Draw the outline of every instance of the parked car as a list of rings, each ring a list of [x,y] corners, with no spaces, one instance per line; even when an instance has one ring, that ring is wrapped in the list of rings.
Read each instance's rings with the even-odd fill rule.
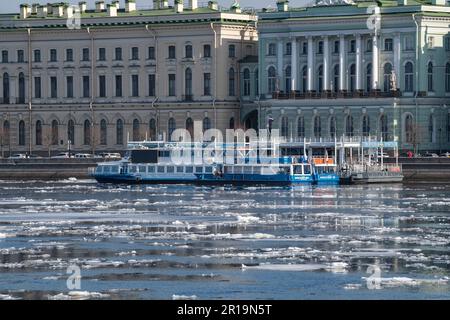
[[[434,158],[440,157],[435,153],[430,153],[428,152],[424,154],[423,157]]]
[[[9,159],[26,159],[27,157],[27,155],[25,154],[14,154],[10,156]]]
[[[443,157],[450,158],[450,152],[447,152],[440,154],[440,157]]]
[[[60,153],[56,155],[51,157],[53,159],[60,159],[69,158],[73,157],[73,154],[71,154],[68,152],[63,152],[61,153]]]
[[[101,158],[108,159],[120,159],[122,158],[120,154],[121,153],[102,153],[99,155],[103,157]]]
[[[33,154],[29,154],[31,155],[27,155],[27,158],[34,159],[41,158],[43,157]]]
[[[92,154],[82,153],[77,153],[79,154],[75,154],[75,158],[93,158]]]

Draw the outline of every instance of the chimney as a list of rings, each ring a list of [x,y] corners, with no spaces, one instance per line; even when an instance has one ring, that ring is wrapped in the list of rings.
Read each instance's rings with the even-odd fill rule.
[[[96,1],[95,4],[95,12],[101,12],[105,10],[105,2],[103,0],[101,1]]]
[[[43,18],[41,17],[46,17],[48,13],[48,7],[45,5],[40,5],[39,7],[38,5],[37,12],[37,16]]]
[[[191,10],[196,10],[198,7],[198,1],[196,0],[189,0],[189,6]]]
[[[446,6],[446,0],[433,0],[431,1],[432,5],[441,6]]]
[[[38,3],[33,3],[31,9],[31,14],[37,14],[37,9],[39,5]]]
[[[108,16],[112,17],[116,17],[117,15],[117,8],[116,6],[112,4],[108,4],[107,6],[107,10]]]
[[[81,1],[80,3],[79,1],[79,5],[80,13],[85,13],[87,9],[87,5],[85,1]]]
[[[132,12],[136,11],[136,5],[135,0],[125,0],[125,11],[128,12]]]
[[[113,2],[112,0],[112,5],[116,7],[117,10],[121,9],[120,8],[120,1],[118,0],[114,0]]]
[[[29,5],[27,4],[21,4],[20,7],[20,19],[25,19],[29,17],[31,13],[31,9]]]
[[[161,0],[160,3],[160,8],[163,9],[167,9],[169,6],[168,0]]]
[[[216,0],[212,0],[208,2],[208,8],[212,10],[218,10],[218,4]]]
[[[64,15],[64,5],[61,3],[55,3],[52,8],[52,12],[53,16],[59,17],[63,17]]]
[[[68,19],[72,18],[74,15],[74,10],[73,6],[69,5],[66,4],[64,7],[64,17]]]
[[[178,13],[182,13],[184,9],[184,5],[183,0],[174,0],[175,12]]]
[[[289,1],[287,0],[277,0],[277,8],[279,12],[286,12],[290,9],[288,7]]]
[[[153,0],[153,9],[156,10],[160,9],[160,0]]]
[[[240,4],[236,1],[233,5],[232,3],[231,9],[230,7],[231,12],[236,13],[241,13],[242,11],[240,7]]]

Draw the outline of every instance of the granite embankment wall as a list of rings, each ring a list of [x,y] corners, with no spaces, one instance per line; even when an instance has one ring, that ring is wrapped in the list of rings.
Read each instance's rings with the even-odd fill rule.
[[[66,179],[72,177],[83,179],[89,178],[88,172],[88,168],[95,167],[97,162],[104,161],[101,159],[49,159],[44,158],[40,159],[19,159],[15,160],[9,159],[0,159],[0,179],[15,179],[19,180],[32,179]],[[402,165],[405,178],[405,182],[439,182],[450,183],[450,158],[400,158],[399,161]],[[390,163],[395,162],[395,159],[385,159],[385,163]]]

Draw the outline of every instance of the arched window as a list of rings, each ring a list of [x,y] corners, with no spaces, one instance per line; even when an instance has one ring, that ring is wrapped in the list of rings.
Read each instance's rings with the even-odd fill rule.
[[[304,66],[302,69],[302,91],[304,94],[307,90],[307,66]]]
[[[313,122],[313,129],[314,137],[316,138],[320,138],[321,136],[321,120],[320,116],[315,115]]]
[[[434,91],[433,74],[433,63],[431,62],[429,62],[427,68],[427,77],[428,91],[430,92]]]
[[[411,114],[407,114],[405,118],[405,126],[404,130],[405,134],[405,139],[407,143],[412,143],[414,140],[414,134],[413,119]]]
[[[447,93],[450,92],[450,63],[447,63],[445,69],[445,90]]]
[[[353,118],[351,115],[348,115],[346,118],[346,135],[349,137],[353,137],[354,133]]]
[[[52,145],[58,145],[59,133],[59,127],[58,122],[57,120],[53,120],[51,124],[51,141]]]
[[[19,123],[19,144],[20,146],[24,146],[25,144],[25,123],[22,119]]]
[[[285,116],[284,115],[281,119],[281,136],[287,138],[288,136],[288,130],[289,132],[288,123],[288,118]]]
[[[84,122],[84,126],[83,131],[84,137],[83,141],[84,145],[90,145],[91,143],[91,124],[89,120],[85,120]]]
[[[132,131],[132,135],[133,141],[139,141],[140,139],[140,123],[138,119],[134,119],[133,122]]]
[[[71,145],[74,145],[75,143],[75,125],[73,120],[69,120],[68,122],[67,129],[67,138],[70,142]]]
[[[149,122],[149,137],[150,141],[155,141],[156,139],[156,120],[153,118],[151,118]]]
[[[255,76],[254,74],[255,80],[255,95],[258,96],[259,96],[259,72],[257,68],[255,71]]]
[[[276,90],[276,71],[274,67],[272,65],[268,70],[268,93],[271,94],[275,92]]]
[[[3,76],[3,103],[8,104],[9,104],[10,94],[10,86],[9,75],[8,73],[4,73]]]
[[[413,92],[413,66],[412,62],[407,62],[404,67],[404,88],[405,92]]]
[[[339,65],[335,65],[333,71],[333,90],[334,92],[338,92],[339,88],[340,69],[340,67]]]
[[[235,72],[233,68],[230,68],[229,71],[228,91],[230,97],[235,96]]]
[[[435,123],[435,119],[432,113],[429,117],[428,125],[429,137],[429,142],[431,143],[435,143]]]
[[[336,137],[336,118],[333,116],[330,117],[329,126],[329,131],[331,139]]]
[[[204,132],[210,129],[211,127],[211,122],[209,118],[207,117],[206,116],[203,120],[202,126],[203,130],[203,132]]]
[[[234,131],[235,127],[235,120],[233,116],[231,119],[230,117],[229,125],[229,129],[233,129]]]
[[[320,65],[318,69],[318,73],[317,84],[318,92],[322,92],[323,90],[323,65]]]
[[[362,133],[365,137],[369,136],[370,132],[370,119],[368,115],[364,115],[362,121]]]
[[[42,145],[42,123],[39,119],[37,122],[36,120],[35,131],[35,139],[36,145]]]
[[[186,119],[185,128],[189,133],[190,134],[190,138],[193,139],[194,129],[194,124],[192,118],[190,118],[190,117]]]
[[[350,67],[349,85],[350,91],[353,92],[356,90],[356,68],[355,64],[352,64]]]
[[[192,100],[192,70],[189,68],[188,67],[185,71],[185,100],[190,101]]]
[[[383,68],[384,72],[383,78],[384,84],[384,91],[386,92],[390,92],[391,88],[391,81],[390,81],[392,70],[392,66],[390,63],[386,63]]]
[[[3,144],[9,146],[10,144],[10,125],[9,121],[5,120],[3,124],[3,134],[2,136],[3,140]]]
[[[185,57],[188,58],[193,58],[193,49],[192,44],[191,46],[190,44],[185,46]]]
[[[100,144],[103,145],[107,145],[107,123],[105,119],[102,119],[100,122]]]
[[[291,87],[291,76],[292,78],[291,70],[291,66],[287,66],[285,70],[285,85],[286,93],[287,93],[291,92],[292,88]]]
[[[388,139],[388,122],[387,116],[383,114],[383,115],[380,116],[380,128],[379,128],[381,135],[381,137],[383,141],[387,141]]]
[[[251,87],[250,82],[251,84],[250,77],[250,70],[247,68],[245,68],[243,74],[243,95],[246,96],[250,96],[251,92]]]
[[[18,81],[19,85],[19,98],[18,96],[19,103],[25,103],[25,77],[23,72],[19,73]]]
[[[366,92],[370,92],[372,87],[372,64],[369,63],[366,67]]]
[[[119,145],[123,145],[123,134],[124,132],[123,121],[122,119],[118,119],[116,122],[116,144]]]
[[[176,127],[176,123],[174,118],[169,118],[168,123],[168,140],[171,141],[172,141],[172,133],[175,131]]]
[[[305,127],[304,118],[303,116],[299,116],[297,122],[297,136],[300,138],[304,138],[305,136]]]

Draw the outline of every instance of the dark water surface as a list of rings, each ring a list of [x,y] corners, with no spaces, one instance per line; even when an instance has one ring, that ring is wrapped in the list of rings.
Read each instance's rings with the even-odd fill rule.
[[[296,187],[284,188],[258,187],[246,188],[181,186],[110,186],[100,185],[91,180],[66,180],[55,182],[22,182],[0,181],[0,299],[84,299],[88,298],[127,299],[397,299],[450,299],[450,185],[385,185]],[[67,288],[68,267],[81,269],[81,288]],[[375,273],[367,273],[369,266]]]

